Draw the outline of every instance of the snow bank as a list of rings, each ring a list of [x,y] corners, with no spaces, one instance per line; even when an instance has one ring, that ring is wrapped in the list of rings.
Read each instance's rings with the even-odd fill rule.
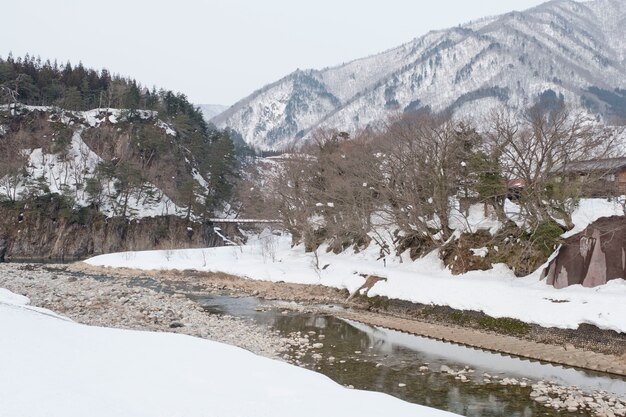
[[[467,210],[467,214],[461,211],[458,200],[454,200],[448,223],[449,227],[459,232],[475,233],[480,230],[488,230],[493,236],[502,226],[495,213],[485,213],[485,204],[472,204]]]
[[[582,199],[578,206],[572,214],[572,220],[575,226],[573,229],[562,235],[565,238],[572,236],[583,231],[590,224],[602,217],[619,216],[625,214],[623,201],[626,197],[622,196],[620,199],[609,201],[605,199]]]
[[[251,279],[325,285],[355,291],[365,282],[360,273],[388,277],[387,281],[378,282],[369,292],[370,296],[379,295],[418,303],[449,306],[455,309],[481,311],[493,317],[509,317],[547,327],[576,328],[582,323],[594,324],[601,328],[626,332],[626,280],[614,280],[606,285],[592,289],[575,286],[557,290],[539,279],[539,272],[524,278],[516,278],[505,265],[496,265],[491,271],[473,271],[463,275],[455,276],[443,266],[436,251],[414,262],[406,257],[387,257],[386,261],[378,260],[378,249],[373,246],[358,254],[344,253],[337,255],[325,252],[323,248],[318,251],[318,263],[313,253],[305,253],[302,247],[290,247],[289,236],[277,237],[272,235],[273,240],[251,238],[246,246],[162,251],[130,252],[101,255],[85,261],[91,265],[145,269],[194,269],[206,271],[219,271]]]
[[[23,308],[24,298],[0,289],[0,393],[0,409],[5,417],[82,416],[152,417],[199,416],[255,417],[356,415],[361,417],[386,415],[403,416],[453,416],[445,412],[407,403],[384,394],[346,389],[322,375],[284,363],[260,357],[242,349],[185,335],[143,332],[85,326]]]
[[[246,246],[162,251],[131,252],[102,255],[85,261],[91,265],[145,269],[193,269],[233,274],[250,279],[323,285],[355,291],[364,283],[364,278],[358,274],[369,274],[387,277],[387,281],[378,282],[369,292],[370,297],[377,295],[419,303],[447,306],[461,310],[481,311],[493,317],[508,317],[547,327],[576,328],[584,322],[603,328],[626,333],[626,281],[618,279],[600,287],[586,288],[579,285],[557,290],[540,279],[541,268],[526,278],[517,278],[505,265],[496,265],[490,271],[474,271],[456,277],[445,268],[436,251],[414,262],[406,256],[379,258],[378,246],[373,245],[358,254],[347,252],[337,255],[325,252],[325,246],[319,249],[317,255],[306,253],[301,246],[292,248],[290,236],[278,237],[266,232],[259,237],[252,236]],[[573,215],[575,230],[565,233],[564,237],[582,230],[599,217],[624,214],[623,207],[619,202],[610,202],[603,199],[584,199]],[[481,205],[470,207],[469,215],[456,226],[470,230],[497,230],[499,224],[483,214]],[[485,248],[475,248],[476,254],[481,256]]]
[[[29,298],[18,294],[15,294],[10,291],[0,287],[0,303],[3,303],[15,306],[24,306],[30,303]]]

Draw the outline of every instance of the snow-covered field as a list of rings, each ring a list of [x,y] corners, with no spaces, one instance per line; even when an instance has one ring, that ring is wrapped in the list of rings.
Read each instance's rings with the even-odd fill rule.
[[[327,253],[323,247],[318,250],[317,257],[312,253],[305,253],[302,247],[290,247],[290,236],[276,236],[266,232],[259,237],[251,237],[246,246],[163,251],[127,252],[97,256],[86,261],[90,265],[144,269],[192,269],[223,272],[251,279],[325,285],[355,291],[365,282],[361,274],[372,274],[386,277],[387,281],[378,282],[369,292],[370,296],[378,295],[425,304],[446,305],[456,309],[480,311],[494,317],[509,317],[547,327],[576,328],[582,323],[594,324],[600,328],[626,332],[626,280],[614,280],[601,287],[585,288],[579,285],[557,290],[539,279],[540,270],[524,278],[517,278],[505,265],[497,265],[490,271],[473,271],[463,275],[455,276],[443,266],[436,251],[412,263],[408,256],[388,257],[385,261],[377,259],[380,251],[372,244],[368,249],[357,254],[347,251],[338,255]],[[573,217],[579,229],[602,216],[619,213],[619,205],[600,200],[583,201]]]
[[[86,326],[65,319],[49,311],[29,306],[27,298],[0,288],[0,415],[8,417],[41,417],[45,416],[84,417],[138,417],[213,416],[217,417],[344,416],[452,416],[452,414],[408,403],[384,394],[346,389],[320,374],[284,363],[260,357],[242,349],[189,336],[167,333],[155,333]]]

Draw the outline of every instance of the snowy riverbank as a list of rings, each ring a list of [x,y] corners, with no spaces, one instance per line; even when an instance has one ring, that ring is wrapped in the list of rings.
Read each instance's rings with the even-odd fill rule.
[[[458,276],[452,275],[441,263],[435,253],[414,262],[397,257],[388,260],[385,265],[377,260],[378,250],[372,247],[358,254],[346,253],[335,255],[320,248],[317,262],[314,254],[304,252],[302,247],[290,247],[290,237],[273,237],[271,255],[267,253],[267,242],[252,238],[246,246],[164,251],[129,252],[103,255],[86,260],[89,265],[132,268],[148,270],[193,269],[204,271],[219,271],[251,279],[325,285],[338,288],[346,288],[352,293],[366,281],[358,274],[372,274],[386,277],[387,281],[378,282],[369,292],[370,296],[379,295],[423,304],[444,305],[460,310],[481,311],[493,317],[509,317],[546,327],[575,328],[582,323],[589,323],[604,329],[626,332],[626,280],[614,280],[606,285],[592,289],[575,286],[558,290],[540,281],[537,273],[525,278],[517,278],[503,265],[488,271],[477,271]]]
[[[73,416],[186,416],[300,416],[343,415],[376,416],[386,412],[394,415],[449,416],[453,414],[407,403],[383,394],[346,389],[322,375],[281,362],[261,357],[240,348],[181,334],[144,332],[81,325],[45,309],[30,306],[28,298],[0,288],[0,370],[0,402],[3,415],[10,417],[33,417],[54,415]],[[91,294],[80,280],[70,282],[69,288],[74,288],[86,310],[99,311],[94,305],[100,298],[136,298],[120,294]],[[223,330],[238,333],[242,324],[235,319],[223,321]],[[258,343],[258,334],[248,326],[249,341]],[[49,296],[62,298],[70,294],[60,292],[60,286]],[[53,281],[67,281],[68,277],[59,274]],[[141,293],[137,299],[150,299],[150,295]],[[11,281],[16,285],[19,280],[13,274]],[[122,304],[137,304],[137,300]]]

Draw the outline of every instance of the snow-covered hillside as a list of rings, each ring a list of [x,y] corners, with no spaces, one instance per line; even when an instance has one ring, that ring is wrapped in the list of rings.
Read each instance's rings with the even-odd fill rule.
[[[96,179],[98,166],[106,162],[112,163],[93,149],[99,149],[100,153],[107,146],[118,148],[123,153],[123,144],[129,141],[127,132],[135,126],[143,124],[153,129],[163,141],[170,141],[175,147],[177,134],[173,127],[158,118],[156,112],[147,110],[94,109],[87,111],[68,111],[51,107],[14,105],[1,107],[0,111],[8,125],[27,118],[38,128],[20,136],[14,136],[23,165],[17,174],[0,176],[0,199],[18,200],[30,193],[57,193],[71,197],[77,207],[85,207],[94,204],[107,216],[128,216],[132,218],[166,215],[187,216],[186,207],[176,204],[173,197],[155,183],[147,180],[132,187],[128,193],[119,191],[120,178],[113,176],[99,178],[100,195],[97,199],[90,195],[89,181]],[[187,175],[197,183],[199,199],[209,185],[193,166],[192,158],[189,154],[185,159]],[[95,147],[90,147],[84,139],[86,135],[101,128],[107,130]],[[62,128],[70,138],[66,146],[59,146]],[[0,123],[0,138],[9,130]],[[163,183],[172,182],[168,179],[158,179]],[[114,157],[112,161],[118,161],[120,157]]]
[[[571,0],[555,0],[523,12],[514,12],[440,31],[434,31],[394,49],[336,67],[319,70],[297,71],[255,92],[211,120],[219,127],[230,127],[241,133],[248,144],[261,149],[277,149],[302,140],[316,127],[333,127],[348,131],[354,131],[383,120],[391,114],[428,107],[435,111],[450,109],[460,116],[480,116],[502,103],[514,110],[520,110],[532,104],[543,92],[550,90],[563,95],[566,102],[603,116],[605,120],[626,116],[626,40],[623,29],[626,18],[626,2],[619,0],[598,0],[581,3]]]

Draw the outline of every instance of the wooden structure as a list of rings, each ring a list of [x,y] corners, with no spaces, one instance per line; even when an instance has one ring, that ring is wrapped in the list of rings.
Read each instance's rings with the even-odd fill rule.
[[[582,232],[566,239],[559,249],[557,254],[549,263],[542,273],[542,279],[546,278],[546,283],[557,288],[562,288],[572,285],[580,284],[586,287],[593,287],[604,284],[613,279],[626,279],[626,218],[622,216],[602,217],[590,225]]]
[[[582,161],[578,161],[572,162],[567,165],[566,171],[569,175],[570,180],[577,180],[577,178],[586,179],[589,177],[593,178],[585,194],[591,197],[606,197],[617,196],[626,194],[626,157],[618,158],[596,159]]]

